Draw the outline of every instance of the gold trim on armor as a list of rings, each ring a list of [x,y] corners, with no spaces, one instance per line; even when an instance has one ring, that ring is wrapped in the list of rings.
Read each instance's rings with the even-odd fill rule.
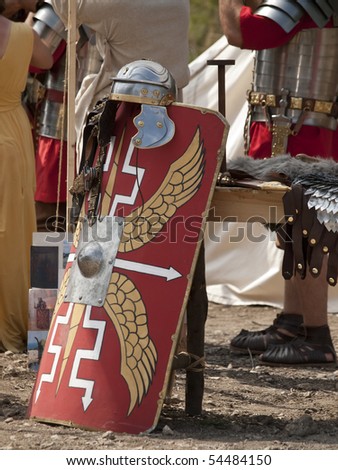
[[[335,116],[338,111],[338,103],[334,102],[311,99],[307,98],[297,97],[292,96],[288,98],[288,109],[299,110],[306,110],[314,112],[319,113]],[[248,100],[251,105],[260,106],[278,107],[277,103],[279,103],[280,99],[277,95],[269,94],[258,92],[250,91],[248,94]]]
[[[109,95],[109,99],[115,101],[119,101],[132,102],[141,104],[145,104],[163,106],[167,106],[174,102],[175,100],[173,96],[169,94],[165,96],[160,99],[156,97],[152,98],[145,96],[137,96],[118,93],[112,93]]]

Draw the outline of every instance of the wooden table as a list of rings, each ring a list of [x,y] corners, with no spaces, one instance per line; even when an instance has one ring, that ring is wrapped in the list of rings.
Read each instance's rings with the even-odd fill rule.
[[[236,187],[216,187],[212,200],[208,217],[208,222],[220,222],[222,221],[245,222],[276,223],[282,221],[284,216],[282,197],[289,188],[279,183],[270,182],[268,183],[263,183],[259,189]]]

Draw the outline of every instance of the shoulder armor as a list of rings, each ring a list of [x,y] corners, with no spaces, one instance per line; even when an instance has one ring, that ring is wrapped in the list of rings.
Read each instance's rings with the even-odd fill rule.
[[[255,14],[269,18],[280,25],[287,33],[291,31],[305,14],[306,13],[309,15],[319,28],[323,28],[333,15],[338,13],[338,0],[263,0],[263,3],[255,10]]]
[[[328,21],[334,14],[338,13],[338,0],[317,0],[313,1],[303,0],[297,0],[298,2],[317,25],[317,26],[321,28],[325,26]]]
[[[33,28],[37,33],[51,48],[53,53],[55,51],[62,40],[67,40],[67,33],[64,25],[61,19],[57,16],[52,7],[49,3],[45,2],[42,6],[34,15],[34,23]]]

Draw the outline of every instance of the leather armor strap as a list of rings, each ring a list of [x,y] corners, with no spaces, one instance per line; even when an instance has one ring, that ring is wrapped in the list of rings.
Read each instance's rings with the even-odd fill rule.
[[[303,190],[302,186],[298,185],[294,185],[292,190],[296,214],[294,219],[292,232],[293,234],[293,245],[295,267],[295,271],[298,272],[302,279],[304,279],[306,275],[307,246],[306,240],[304,240],[303,236],[302,223],[302,219],[301,215],[304,211],[303,208],[307,201],[303,201]]]
[[[101,188],[103,168],[106,158],[107,146],[109,145],[115,124],[116,113],[119,105],[119,102],[108,100],[105,101],[102,112],[100,115],[98,123],[98,135],[97,133],[99,151],[94,170],[95,177],[90,181],[90,196],[87,213],[88,222],[90,226],[94,224],[96,219]]]
[[[320,233],[320,238],[318,242],[314,245],[312,245],[309,251],[309,257],[308,259],[309,269],[312,275],[312,276],[316,277],[320,274],[322,267],[324,256],[330,253],[330,257],[334,250],[337,238],[336,234],[328,231],[320,224],[318,220],[315,220],[315,225],[318,226],[317,234]],[[311,236],[314,231],[311,231],[310,237]],[[313,238],[310,238],[310,244],[312,239],[313,242]]]
[[[285,272],[289,279],[290,273],[297,272],[300,274],[301,278],[304,278],[306,274],[306,262],[307,256],[306,249],[306,245],[303,241],[302,226],[302,219],[301,215],[303,211],[303,193],[301,185],[294,185],[291,190],[284,195],[283,200],[287,226],[286,231],[289,235],[291,239],[291,242],[287,243],[284,258],[285,256],[285,267],[287,267],[287,272]],[[289,268],[293,265],[293,269]]]
[[[76,177],[70,190],[73,197],[73,209],[71,219],[72,225],[76,225],[84,199],[85,194],[90,192],[87,214],[88,221],[90,226],[95,223],[101,186],[103,167],[105,162],[107,146],[110,142],[114,127],[116,114],[119,103],[104,98],[98,102],[88,116],[86,122],[83,135],[83,148],[78,176]]]
[[[72,205],[70,213],[70,223],[71,227],[75,228],[78,222],[85,195],[87,191],[88,181],[88,177],[90,178],[92,171],[94,161],[98,147],[98,123],[105,104],[105,99],[98,101],[92,110],[88,115],[86,121],[83,134],[83,147],[78,175],[76,176],[70,189],[70,193],[72,194]]]
[[[333,286],[337,283],[338,269],[338,233],[329,230],[318,220],[316,210],[308,207],[308,200],[309,196],[306,196],[304,187],[300,184],[293,184],[289,192],[285,193],[283,200],[285,219],[285,223],[277,229],[278,240],[282,240],[284,254],[282,268],[282,272],[284,279],[289,279],[297,272],[303,280],[308,272],[314,277],[318,277],[321,272],[323,264],[324,256],[328,255],[328,264],[326,278],[328,283]]]
[[[277,234],[280,245],[283,250],[284,248],[284,254],[282,268],[282,273],[284,278],[288,280],[292,278],[294,274],[294,261],[293,240],[292,236],[293,228],[293,224],[296,217],[296,208],[294,202],[294,196],[292,191],[287,191],[283,197],[284,210],[286,222],[280,226],[277,230]]]
[[[284,255],[282,265],[282,274],[284,279],[288,280],[292,278],[294,274],[294,256],[293,252],[292,231],[292,226],[288,223],[277,229],[277,233],[279,240],[281,236],[281,231],[284,238]]]
[[[328,260],[327,274],[326,278],[329,285],[334,286],[337,284],[338,259],[338,241],[337,239],[334,250],[330,252]]]

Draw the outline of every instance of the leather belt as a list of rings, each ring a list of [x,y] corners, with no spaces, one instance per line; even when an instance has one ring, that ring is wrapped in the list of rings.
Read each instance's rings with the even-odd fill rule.
[[[63,91],[56,90],[52,89],[47,89],[46,92],[45,96],[47,100],[58,103],[63,103],[64,101],[64,95]]]
[[[290,96],[287,98],[288,102],[287,108],[294,110],[304,110],[329,115],[334,117],[338,117],[338,102],[325,101],[298,97]],[[268,94],[259,92],[255,92],[250,90],[248,93],[248,100],[251,105],[267,107],[279,108],[279,103],[282,97],[272,94]]]

